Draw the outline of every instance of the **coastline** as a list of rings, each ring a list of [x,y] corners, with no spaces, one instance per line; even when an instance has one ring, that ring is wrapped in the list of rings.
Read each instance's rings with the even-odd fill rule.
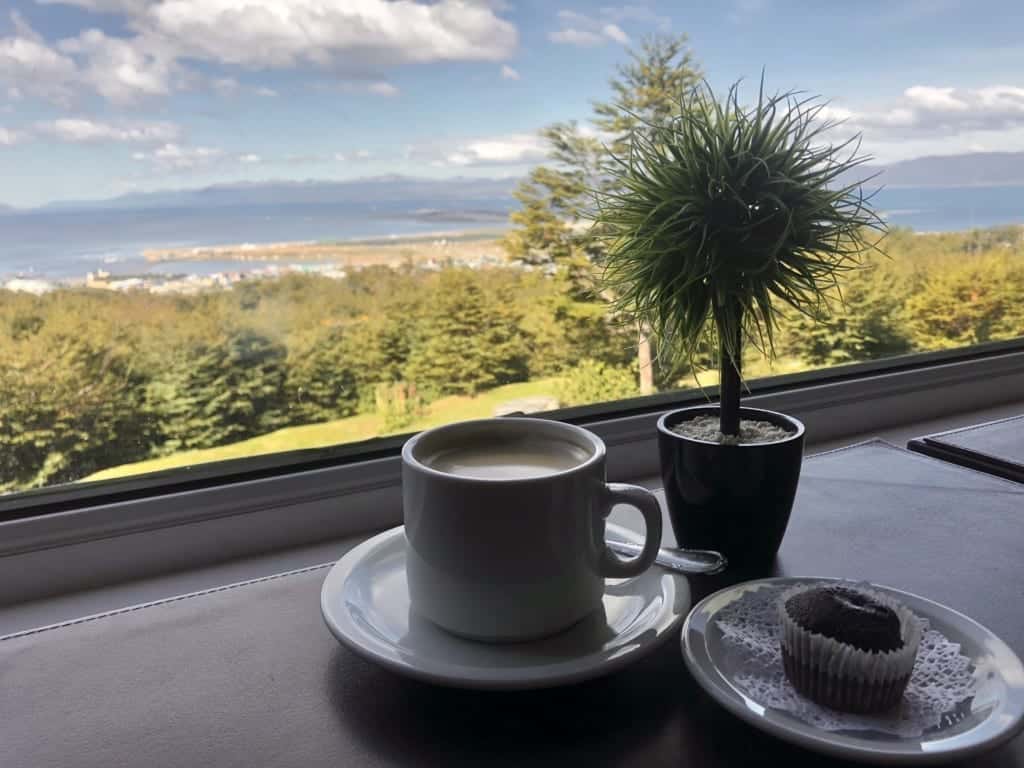
[[[321,262],[330,261],[346,266],[396,265],[409,262],[417,263],[433,259],[455,259],[467,256],[469,252],[498,256],[501,229],[441,231],[398,236],[376,237],[347,240],[315,240],[156,248],[147,248],[142,251],[142,257],[148,263],[204,261],[273,262]]]
[[[227,290],[245,281],[273,279],[287,275],[311,275],[340,280],[364,269],[379,268],[438,271],[447,266],[470,269],[512,268],[529,271],[535,267],[508,258],[501,239],[507,227],[464,228],[450,227],[426,232],[382,234],[348,239],[320,238],[225,243],[214,238],[210,245],[175,245],[155,248],[139,245],[131,249],[133,256],[83,259],[73,254],[54,273],[33,268],[5,272],[0,259],[0,289],[41,295],[62,288],[84,288],[126,292],[139,291],[157,294],[194,294],[209,290]],[[907,230],[918,240],[941,238],[974,230],[1013,233],[1014,239],[1024,236],[1024,224],[1004,224],[956,230]]]
[[[531,268],[509,260],[500,240],[501,229],[447,231],[335,241],[292,241],[201,246],[189,246],[143,249],[137,270],[116,272],[99,267],[84,274],[54,278],[32,274],[0,279],[0,288],[40,295],[64,287],[80,287],[109,291],[191,295],[210,290],[224,290],[246,281],[277,278],[289,274],[304,274],[339,280],[367,268],[410,269],[421,271],[438,271],[447,266],[471,269],[510,268]]]

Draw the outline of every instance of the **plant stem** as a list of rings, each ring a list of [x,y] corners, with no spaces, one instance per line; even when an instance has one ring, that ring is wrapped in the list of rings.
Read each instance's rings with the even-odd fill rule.
[[[735,357],[730,356],[724,340],[720,340],[720,430],[723,435],[738,436],[740,431],[741,369],[742,335],[742,325],[737,323],[737,330],[734,342]]]

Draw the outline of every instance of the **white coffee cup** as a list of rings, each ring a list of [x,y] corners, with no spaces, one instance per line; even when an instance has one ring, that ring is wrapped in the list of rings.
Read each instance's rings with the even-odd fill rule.
[[[526,418],[502,418],[461,422],[426,431],[406,442],[402,454],[404,520],[407,543],[407,577],[412,610],[447,630],[468,638],[496,641],[525,640],[560,632],[601,607],[605,578],[624,578],[637,575],[652,565],[662,538],[662,517],[656,497],[643,487],[606,482],[606,449],[600,438],[585,429],[555,421]],[[641,555],[623,561],[604,544],[605,520],[614,504],[631,504],[643,513],[647,536]]]

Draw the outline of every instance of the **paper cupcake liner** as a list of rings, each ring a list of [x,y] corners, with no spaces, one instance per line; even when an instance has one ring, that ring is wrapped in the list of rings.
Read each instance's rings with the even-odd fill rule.
[[[825,585],[810,584],[798,586],[785,591],[779,599],[778,608],[781,630],[780,638],[785,672],[797,691],[817,702],[838,709],[857,712],[878,711],[894,705],[902,695],[912,673],[922,634],[922,625],[910,611],[888,596],[873,589],[853,585],[849,587],[889,607],[898,617],[903,644],[901,648],[886,652],[865,651],[848,644],[805,629],[791,618],[785,606],[790,598],[803,591]]]

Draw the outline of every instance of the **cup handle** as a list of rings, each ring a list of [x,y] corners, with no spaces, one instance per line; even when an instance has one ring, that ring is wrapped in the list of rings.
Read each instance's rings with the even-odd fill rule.
[[[620,503],[631,505],[641,512],[645,523],[645,539],[642,551],[636,557],[626,560],[622,559],[602,543],[600,570],[602,576],[610,578],[628,578],[638,575],[647,569],[654,562],[662,541],[662,513],[656,496],[649,490],[638,486],[616,483],[607,483],[602,519],[607,518],[613,506]]]

